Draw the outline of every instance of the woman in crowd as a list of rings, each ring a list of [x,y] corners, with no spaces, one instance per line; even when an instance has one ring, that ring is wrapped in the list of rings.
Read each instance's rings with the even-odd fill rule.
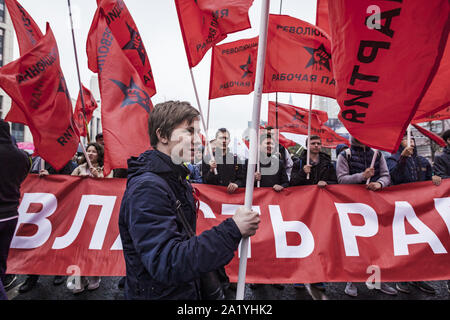
[[[72,172],[72,176],[87,176],[97,178],[104,178],[103,172],[104,158],[104,151],[103,146],[97,143],[89,143],[87,146],[86,153],[89,158],[92,167],[90,168],[84,155],[80,165]],[[72,285],[71,291],[75,294],[82,293],[85,289],[94,290],[98,288],[100,284],[101,278],[97,276],[88,277],[82,276],[80,280],[79,285]],[[106,178],[113,178],[113,173],[112,171]]]

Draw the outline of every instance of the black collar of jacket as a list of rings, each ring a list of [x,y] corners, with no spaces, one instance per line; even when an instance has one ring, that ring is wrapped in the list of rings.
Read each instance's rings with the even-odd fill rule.
[[[178,178],[185,179],[189,173],[189,170],[183,164],[179,165],[173,163],[171,157],[157,150],[148,150],[137,157],[133,157],[128,160],[128,178],[132,178],[134,176],[139,175],[145,171],[149,171],[159,175],[174,175]]]

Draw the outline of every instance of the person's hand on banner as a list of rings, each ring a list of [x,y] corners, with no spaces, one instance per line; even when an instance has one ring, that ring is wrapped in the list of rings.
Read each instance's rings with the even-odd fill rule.
[[[371,190],[372,191],[377,191],[381,189],[382,189],[382,184],[379,182],[372,182],[367,185],[367,189]]]
[[[440,176],[434,175],[432,177],[432,181],[435,186],[439,186],[441,184],[442,178]]]
[[[43,169],[42,168],[39,172],[39,176],[41,177],[48,176],[49,174],[49,172],[47,170]]]
[[[276,184],[273,186],[273,188],[276,192],[280,192],[284,190],[284,187],[280,185]]]
[[[230,183],[227,188],[228,193],[232,194],[233,193],[238,189],[238,185],[234,183]]]
[[[319,181],[317,185],[319,188],[324,188],[328,185],[326,181]]]
[[[261,173],[260,172],[256,172],[255,175],[255,181],[261,181]]]
[[[253,236],[258,228],[260,222],[260,218],[258,213],[251,210],[247,210],[244,206],[239,207],[232,218],[241,232],[242,237],[248,237]]]

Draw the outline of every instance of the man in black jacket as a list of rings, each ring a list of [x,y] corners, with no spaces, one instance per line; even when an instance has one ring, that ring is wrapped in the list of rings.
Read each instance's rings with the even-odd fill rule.
[[[200,142],[199,131],[199,112],[186,102],[169,101],[155,106],[149,116],[149,134],[153,150],[146,151],[137,158],[131,158],[128,162],[128,179],[119,214],[119,227],[126,267],[125,298],[130,299],[157,299],[196,300],[202,298],[199,289],[199,280],[202,275],[222,267],[231,261],[242,237],[247,237],[255,234],[260,221],[258,213],[241,208],[237,210],[234,216],[197,236],[191,237],[181,221],[185,220],[194,231],[196,227],[197,207],[192,192],[192,188],[186,179],[189,170],[182,163],[193,160],[196,147]]]
[[[237,155],[234,155],[230,152],[228,147],[230,142],[230,134],[228,130],[224,128],[220,128],[216,133],[214,157],[214,161],[207,155],[204,160],[206,161],[202,164],[202,171],[203,183],[208,184],[226,186],[229,193],[233,193],[240,187],[245,187],[245,174],[243,165],[244,161],[240,159]],[[215,174],[215,170],[217,170],[217,174]]]
[[[276,151],[275,137],[272,136],[271,133],[267,131],[261,135],[260,142],[260,171],[255,173],[255,185],[259,180],[260,184],[260,187],[270,187],[277,192],[281,192],[285,188],[289,186],[289,179],[284,165],[284,161],[282,161],[280,153]],[[248,167],[248,160],[245,166],[246,170]]]
[[[310,147],[310,164],[307,166],[307,153],[305,150],[301,155],[299,160],[295,162],[292,170],[290,184],[291,186],[306,185],[317,185],[320,187],[325,187],[329,184],[337,184],[336,172],[330,156],[323,152],[321,152],[322,145],[321,138],[313,134],[310,138],[310,143],[306,140],[307,147]],[[309,180],[308,177],[308,172],[309,174]]]
[[[31,162],[27,154],[16,147],[13,143],[10,134],[9,124],[0,118],[0,300],[7,300],[3,285],[6,269],[6,264],[10,246],[18,220],[18,208],[20,196],[20,186],[27,176],[31,166]]]
[[[307,152],[305,149],[297,161],[295,161],[292,170],[290,184],[291,186],[308,185],[316,185],[321,188],[325,188],[329,184],[337,184],[336,171],[330,156],[323,152],[321,152],[322,146],[322,142],[320,137],[316,135],[311,135],[308,142],[306,139],[306,145],[310,152],[310,165],[307,164]],[[325,283],[313,283],[312,286],[320,290],[325,290]],[[295,288],[303,288],[304,284],[295,284]]]

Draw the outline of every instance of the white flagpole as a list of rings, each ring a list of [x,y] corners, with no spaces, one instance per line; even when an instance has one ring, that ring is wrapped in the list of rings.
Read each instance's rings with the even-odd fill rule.
[[[411,125],[408,125],[407,132],[407,146],[408,148],[411,147]]]
[[[370,168],[374,168],[375,162],[379,151],[378,150],[374,150],[374,154],[372,159]],[[366,182],[366,185],[369,185],[370,181],[371,178],[368,178]]]
[[[214,156],[213,154],[211,144],[210,146],[208,135],[207,128],[203,111],[201,106],[199,97],[196,84],[194,77],[192,68],[189,68],[192,81],[196,98],[199,109],[201,120],[202,126],[205,133],[206,143],[209,152],[211,157],[211,160],[214,160]],[[214,171],[215,175],[219,174],[218,173],[216,168]]]
[[[256,75],[255,78],[255,85],[253,109],[252,120],[250,131],[250,146],[245,195],[245,208],[251,211],[253,197],[255,172],[259,142],[259,138],[257,135],[259,131],[261,105],[264,75],[264,69],[266,57],[267,38],[270,6],[270,0],[263,0],[262,4],[260,26],[261,26],[259,40]],[[241,254],[239,264],[238,280],[237,287],[236,300],[244,300],[245,282],[249,241],[249,238],[243,238],[241,245]]]
[[[311,130],[312,112],[312,93],[310,96],[310,100],[308,118],[308,135],[306,149],[307,147],[307,160],[306,164],[309,165],[310,163],[310,148],[309,146],[311,134]],[[307,177],[308,181],[310,179],[310,175],[308,172]]]
[[[86,132],[88,131],[87,129],[86,108],[86,104],[85,102],[83,89],[81,79],[77,49],[75,37],[73,21],[72,14],[71,4],[70,0],[68,0],[68,4],[70,20],[72,35],[72,36],[74,51],[78,81],[80,89],[81,100],[83,117],[84,126],[86,127]],[[89,143],[90,141],[89,133],[87,137]]]

